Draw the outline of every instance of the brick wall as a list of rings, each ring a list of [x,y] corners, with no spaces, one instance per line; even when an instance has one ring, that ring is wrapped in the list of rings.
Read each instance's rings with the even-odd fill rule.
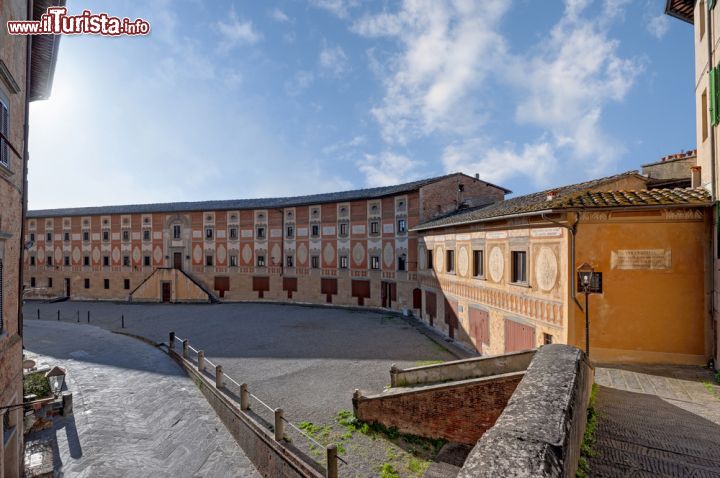
[[[435,217],[455,211],[458,207],[458,202],[474,205],[504,200],[505,191],[498,187],[463,174],[457,174],[420,188],[420,195],[419,214],[421,223],[429,220]],[[463,192],[457,191],[462,184]]]
[[[359,419],[373,423],[379,423],[387,427],[395,427],[401,432],[431,438],[443,438],[449,441],[470,444],[476,443],[483,433],[496,422],[525,372],[517,372],[467,381],[421,387],[408,391],[386,392],[382,395],[370,397],[357,396],[353,398],[354,412]]]

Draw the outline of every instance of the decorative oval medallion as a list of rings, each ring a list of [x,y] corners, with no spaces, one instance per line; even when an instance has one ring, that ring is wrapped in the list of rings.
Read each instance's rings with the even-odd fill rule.
[[[193,250],[193,259],[195,263],[201,263],[202,259],[203,252],[201,246],[198,244],[196,244]]]
[[[252,251],[251,247],[247,244],[245,244],[242,251],[242,256],[243,262],[247,264],[251,261],[252,257]]]
[[[544,291],[549,291],[553,289],[557,279],[558,269],[557,258],[553,251],[548,247],[542,247],[537,257],[537,263],[535,269],[535,278],[539,288]]]
[[[443,266],[444,262],[444,258],[443,255],[444,251],[443,247],[436,247],[435,252],[433,259],[434,262],[433,267],[436,271],[440,272],[444,272]]]
[[[354,247],[353,248],[352,254],[353,256],[353,260],[356,265],[361,265],[364,260],[365,256],[365,249],[361,243],[356,243]]]
[[[162,250],[160,246],[156,246],[153,253],[153,256],[155,263],[161,263],[163,255],[162,254]]]
[[[504,271],[504,260],[502,251],[500,247],[494,247],[491,252],[489,260],[489,270],[491,279],[495,282],[500,282],[502,279]]]
[[[386,267],[390,267],[393,265],[394,257],[394,251],[392,246],[389,242],[385,244],[385,246],[383,250],[383,260]]]
[[[298,247],[297,252],[297,257],[299,266],[300,265],[304,265],[307,263],[308,251],[307,247],[305,243],[301,243]]]
[[[461,276],[467,276],[468,271],[469,267],[469,261],[467,248],[464,245],[459,248],[457,261],[458,265],[458,271]]]
[[[220,244],[217,249],[217,258],[219,263],[224,263],[226,259],[226,249],[224,245]]]
[[[325,246],[323,253],[323,257],[326,264],[330,264],[334,262],[335,255],[335,251],[334,248],[331,243],[327,243]]]

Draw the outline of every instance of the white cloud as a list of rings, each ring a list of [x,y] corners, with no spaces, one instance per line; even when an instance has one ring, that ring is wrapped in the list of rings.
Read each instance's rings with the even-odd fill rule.
[[[290,18],[280,9],[276,7],[276,8],[272,9],[268,14],[270,18],[280,23],[285,23],[290,22]]]
[[[285,92],[290,96],[296,96],[300,94],[310,87],[313,83],[315,78],[312,72],[305,70],[300,70],[290,79],[285,82]]]
[[[406,156],[390,152],[384,152],[378,155],[366,154],[364,160],[357,161],[356,165],[361,172],[366,175],[366,185],[371,187],[391,185],[409,181],[422,176],[422,171],[420,170],[421,162],[411,159]]]
[[[358,6],[359,2],[358,0],[310,0],[310,4],[315,7],[323,9],[328,11],[340,18],[346,18],[352,8]]]
[[[324,44],[319,56],[319,62],[322,69],[331,76],[336,77],[344,76],[350,69],[350,67],[347,56],[342,48],[338,45],[332,47]]]
[[[219,51],[226,52],[240,45],[248,45],[258,43],[262,38],[262,34],[256,31],[253,26],[252,21],[248,20],[242,21],[238,18],[234,8],[232,8],[228,19],[225,23],[221,21],[216,24],[217,29],[221,35],[222,39],[219,44]]]
[[[372,114],[381,126],[383,137],[387,142],[400,143],[438,131],[460,132],[479,127],[483,118],[476,113],[479,105],[466,101],[482,84],[487,74],[493,70],[506,48],[503,39],[496,30],[500,20],[511,4],[504,0],[490,0],[482,2],[461,1],[406,0],[398,12],[364,16],[351,27],[358,34],[370,37],[390,37],[398,40],[402,46],[400,53],[389,58],[387,62],[387,74],[382,78],[386,92],[381,103],[372,109]]]
[[[513,177],[524,176],[531,180],[537,185],[547,185],[552,179],[553,174],[557,172],[557,160],[555,147],[543,137],[535,143],[525,144],[519,148],[513,143],[508,143],[499,147],[493,146],[486,139],[476,138],[471,138],[466,140],[452,144],[443,151],[442,161],[446,171],[451,172],[464,172],[470,174],[478,173],[482,179],[492,182],[501,183]]]
[[[367,138],[363,135],[358,135],[347,141],[342,141],[331,144],[322,148],[322,152],[327,155],[334,154],[339,152],[341,153],[345,151],[353,149],[363,145],[367,142]]]
[[[663,11],[659,9],[657,4],[653,2],[646,3],[646,8],[643,17],[647,31],[657,39],[662,39],[668,31],[670,27],[670,19]]]

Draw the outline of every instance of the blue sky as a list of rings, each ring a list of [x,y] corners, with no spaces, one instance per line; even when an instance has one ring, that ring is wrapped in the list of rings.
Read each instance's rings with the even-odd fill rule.
[[[52,99],[31,106],[30,208],[295,195],[397,183],[459,170],[523,193],[632,169],[671,153],[695,148],[693,27],[663,15],[664,0],[449,0],[363,1],[357,0],[211,1],[91,1],[68,0],[71,14],[85,10],[150,20],[152,32],[148,37],[101,38],[88,36],[62,37]]]

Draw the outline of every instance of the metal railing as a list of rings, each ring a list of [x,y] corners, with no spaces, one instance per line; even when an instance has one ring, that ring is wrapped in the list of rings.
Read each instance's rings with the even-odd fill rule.
[[[225,373],[221,364],[216,364],[205,357],[205,352],[192,347],[188,339],[180,339],[174,332],[170,332],[168,346],[170,350],[175,351],[175,343],[179,342],[181,346],[181,352],[182,358],[195,365],[200,374],[207,373],[211,375],[214,370],[215,385],[216,389],[224,389],[239,397],[240,410],[247,413],[251,409],[250,404],[251,399],[261,405],[264,410],[272,414],[273,425],[272,430],[275,441],[279,443],[286,439],[285,425],[289,426],[295,432],[308,441],[312,448],[325,449],[326,469],[326,478],[338,478],[338,464],[348,468],[360,475],[368,475],[360,470],[338,455],[337,446],[333,444],[324,445],[318,441],[286,417],[283,408],[273,408],[256,395],[250,392],[246,383],[240,383]],[[228,382],[233,384],[240,393],[236,393],[227,386]]]

